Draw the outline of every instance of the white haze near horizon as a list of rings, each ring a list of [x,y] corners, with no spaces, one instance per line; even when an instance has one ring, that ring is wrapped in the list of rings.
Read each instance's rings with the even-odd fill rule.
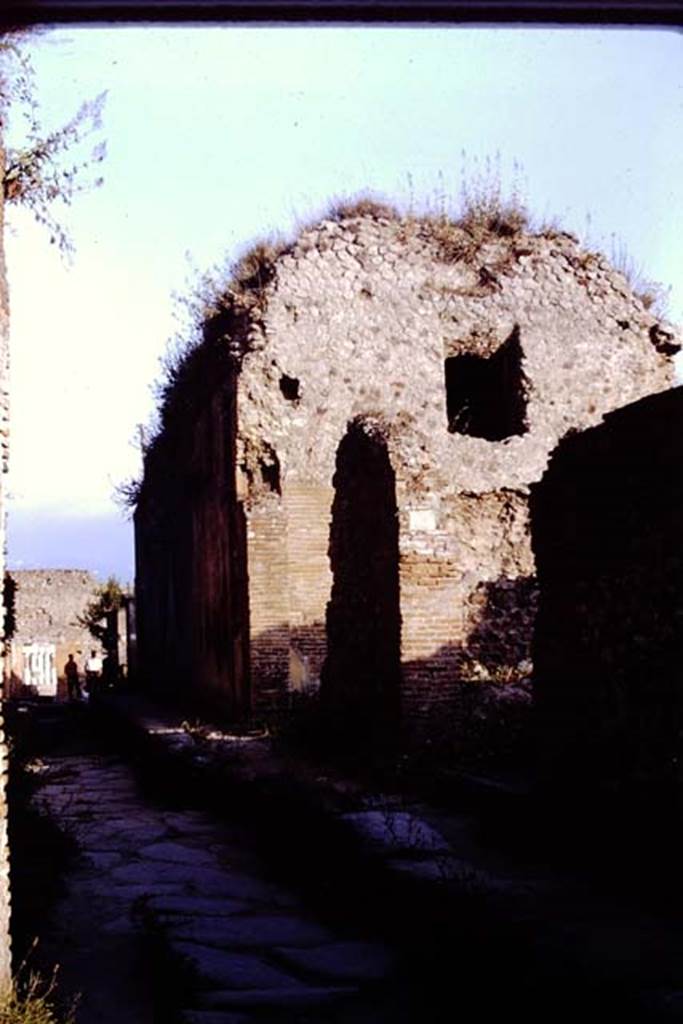
[[[153,410],[152,385],[168,338],[177,331],[172,293],[188,293],[194,272],[209,269],[262,235],[289,234],[318,214],[332,199],[370,190],[404,205],[458,203],[462,167],[497,159],[508,187],[518,164],[525,197],[537,220],[554,219],[609,255],[626,251],[644,276],[670,286],[670,319],[683,322],[683,150],[683,65],[680,35],[670,31],[598,29],[508,29],[332,27],[129,27],[48,29],[30,43],[45,126],[53,128],[68,119],[82,102],[108,89],[103,131],[108,147],[103,186],[58,213],[77,246],[74,264],[66,267],[44,232],[22,211],[13,212],[7,241],[12,323],[12,441],[10,481],[9,560],[14,567],[73,565],[132,578],[132,531],[111,499],[116,484],[139,473],[136,425],[148,422]]]

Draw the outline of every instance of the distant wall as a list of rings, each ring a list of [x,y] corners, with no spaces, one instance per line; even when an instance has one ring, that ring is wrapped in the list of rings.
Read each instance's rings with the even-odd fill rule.
[[[569,436],[559,445],[541,482],[532,489],[532,531],[540,591],[540,602],[534,641],[535,691],[544,773],[625,788],[654,782],[679,784],[683,779],[683,535],[680,518],[683,507],[683,387],[643,399],[607,416],[603,425]]]
[[[90,650],[100,647],[86,628],[79,624],[78,617],[83,614],[89,601],[93,599],[98,582],[94,576],[84,570],[12,570],[10,574],[16,585],[14,601],[15,631],[6,651],[5,668],[7,697],[21,696],[24,692],[24,645],[36,643],[49,643],[55,646],[55,663],[58,679],[58,695],[66,695],[66,686],[63,671],[69,653],[73,653],[82,674]]]

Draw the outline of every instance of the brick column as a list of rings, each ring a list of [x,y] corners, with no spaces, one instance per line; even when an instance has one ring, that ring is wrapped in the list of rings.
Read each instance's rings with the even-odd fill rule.
[[[249,604],[250,658],[252,704],[254,708],[275,703],[286,692],[289,672],[289,621],[286,528],[286,516],[281,500],[273,497],[246,510],[246,522]]]
[[[318,683],[327,649],[325,629],[326,613],[332,585],[332,576],[328,552],[333,488],[329,486],[287,482],[283,497],[287,520],[287,536],[290,642],[290,685],[295,689]]]

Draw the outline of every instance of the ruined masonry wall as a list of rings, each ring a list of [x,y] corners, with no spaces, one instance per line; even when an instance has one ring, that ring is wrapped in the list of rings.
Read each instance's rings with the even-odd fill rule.
[[[182,696],[190,684],[229,717],[244,714],[249,702],[247,678],[249,669],[248,604],[246,589],[246,549],[250,548],[252,583],[258,590],[258,547],[235,491],[234,450],[234,378],[216,367],[210,378],[212,389],[187,415],[191,421],[171,440],[170,453],[156,452],[157,464],[148,460],[147,471],[154,484],[142,492],[135,516],[136,554],[136,607],[139,665],[147,687]]]
[[[564,777],[572,786],[606,784],[616,791],[655,783],[661,797],[666,783],[678,789],[681,783],[683,720],[683,690],[680,677],[683,654],[683,559],[680,540],[680,511],[683,500],[683,387],[670,392],[644,399],[608,416],[602,426],[568,437],[557,449],[541,482],[534,487],[532,498],[533,531],[540,589],[539,611],[534,644],[535,684],[540,748],[544,754],[544,773],[547,778]]]
[[[459,680],[485,678],[506,681],[528,673],[536,594],[528,515],[528,488],[542,477],[551,451],[566,432],[597,425],[605,412],[671,386],[673,353],[681,346],[672,328],[657,319],[601,256],[584,252],[570,235],[487,237],[477,247],[463,230],[409,219],[391,220],[366,215],[323,223],[307,231],[263,273],[252,277],[248,295],[207,339],[167,412],[163,435],[148,458],[137,515],[139,635],[147,666],[163,669],[164,686],[222,696],[224,709],[237,715],[275,700],[288,688],[304,688],[319,681],[327,653],[327,619],[333,582],[330,545],[337,454],[351,424],[361,420],[382,436],[395,479],[399,532],[401,698],[405,716],[415,720],[443,713]],[[472,412],[456,422],[448,413],[446,360],[459,356],[489,358],[507,353],[489,407],[510,400],[516,419],[493,440],[456,431]],[[230,423],[216,407],[229,396]],[[228,377],[220,367],[239,350]],[[234,653],[221,663],[220,644]]]
[[[84,666],[90,650],[98,646],[87,629],[78,623],[78,616],[83,614],[89,601],[93,599],[98,582],[94,576],[84,570],[12,570],[11,575],[16,584],[15,599],[15,633],[10,643],[6,666],[8,696],[20,695],[23,681],[23,645],[35,642],[46,642],[56,644],[55,662],[60,683],[60,694],[67,692],[62,670],[69,654],[73,652],[80,671],[84,673]]]
[[[4,249],[4,207],[2,177],[5,164],[4,150],[0,144],[0,464],[0,578],[4,579],[6,542],[6,486],[4,478],[8,468],[9,442],[9,301]],[[0,713],[0,990],[8,989],[11,981],[11,955],[10,922],[11,896],[10,892],[6,789],[8,766],[8,752],[2,717]],[[4,632],[4,606],[0,606],[0,621]]]
[[[278,457],[280,477],[279,529],[287,540],[287,608],[280,608],[281,622],[268,621],[284,658],[285,634],[289,633],[290,682],[315,676],[325,657],[324,635],[317,641],[315,658],[307,660],[300,637],[311,635],[322,621],[331,586],[327,541],[337,448],[355,416],[381,419],[396,476],[400,524],[403,702],[411,717],[428,714],[449,701],[449,690],[462,678],[509,678],[512,670],[528,670],[535,595],[527,509],[528,486],[542,475],[551,449],[568,430],[597,424],[606,411],[672,384],[672,367],[667,346],[677,347],[670,328],[660,324],[603,258],[585,253],[570,236],[489,241],[473,262],[448,261],[437,240],[408,223],[364,217],[311,229],[276,263],[275,277],[266,290],[263,315],[253,322],[238,384],[237,466],[260,449]],[[444,359],[461,353],[491,354],[517,330],[519,334],[526,396],[526,432],[497,441],[448,432]],[[291,496],[304,490],[319,497],[303,519]],[[296,381],[297,397],[282,387],[283,380]],[[300,594],[311,594],[301,619]]]
[[[520,254],[492,286],[480,286],[478,267],[444,261],[435,243],[410,235],[403,223],[360,218],[340,224],[329,222],[303,235],[293,249],[276,263],[276,277],[267,289],[265,315],[253,326],[252,347],[243,361],[238,400],[239,433],[257,446],[267,440],[278,454],[283,478],[330,485],[338,445],[354,415],[376,414],[397,427],[394,443],[396,466],[410,491],[425,496],[438,517],[441,496],[462,491],[477,493],[503,488],[524,488],[543,473],[549,451],[567,429],[594,424],[611,408],[671,385],[670,359],[656,350],[649,335],[658,322],[629,291],[626,281],[600,258],[589,259],[571,238],[525,238],[516,245]],[[497,443],[447,432],[443,358],[459,351],[488,353],[508,338],[518,324],[525,371],[529,383],[528,432]],[[477,261],[494,267],[510,245],[493,241]],[[300,382],[300,399],[288,400],[278,388],[282,373]]]

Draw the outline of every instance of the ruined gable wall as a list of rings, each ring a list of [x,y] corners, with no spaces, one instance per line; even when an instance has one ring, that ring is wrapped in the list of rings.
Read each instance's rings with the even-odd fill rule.
[[[435,495],[463,490],[479,492],[505,487],[524,487],[542,474],[549,448],[570,428],[599,422],[601,415],[616,405],[669,386],[672,378],[669,360],[655,349],[648,332],[658,323],[629,292],[625,281],[600,259],[589,259],[571,238],[520,238],[509,268],[493,275],[498,283],[480,284],[482,267],[495,266],[511,246],[510,240],[490,242],[473,264],[445,261],[437,245],[401,223],[360,218],[305,233],[291,251],[278,259],[275,278],[267,290],[265,315],[254,328],[253,347],[243,361],[238,416],[242,438],[266,439],[279,455],[283,477],[330,484],[338,443],[353,416],[374,413],[400,425],[400,459],[405,479]],[[444,357],[460,350],[487,352],[505,340],[518,323],[526,375],[529,380],[528,433],[499,444],[447,432],[445,410]],[[281,375],[299,380],[300,397],[292,401],[280,392]]]
[[[550,451],[566,430],[598,422],[606,410],[670,385],[673,371],[666,352],[667,333],[604,260],[586,254],[567,236],[490,241],[473,261],[448,260],[438,241],[410,223],[362,218],[342,223],[329,222],[307,233],[279,261],[242,367],[238,400],[238,463],[264,443],[279,464],[281,530],[287,550],[288,621],[279,621],[279,648],[283,650],[288,626],[294,663],[304,658],[290,629],[319,638],[313,671],[324,661],[324,623],[331,582],[327,545],[336,450],[354,416],[379,416],[387,424],[390,455],[396,474],[400,521],[403,694],[412,715],[428,710],[465,671],[505,674],[502,635],[511,628],[526,641],[511,644],[515,665],[526,662],[534,610],[533,565],[527,518],[527,487],[542,474]],[[465,352],[492,353],[518,328],[527,393],[527,432],[498,441],[450,433],[447,425],[444,359]],[[287,511],[293,489],[311,508],[290,521]],[[493,621],[487,635],[477,627],[487,607]]]
[[[540,606],[534,644],[534,671],[540,747],[544,753],[544,775],[569,779],[572,785],[605,783],[625,787],[651,783],[681,785],[683,697],[680,678],[683,655],[683,562],[680,539],[680,511],[683,495],[683,387],[631,404],[607,417],[603,425],[569,436],[554,453],[547,472],[532,492],[532,524],[540,590]]]
[[[670,385],[673,339],[602,259],[583,253],[569,236],[490,238],[473,251],[462,231],[444,237],[433,225],[361,217],[310,229],[263,274],[251,278],[249,300],[215,319],[212,346],[203,345],[204,375],[185,375],[176,389],[159,442],[148,460],[137,514],[139,631],[142,661],[168,686],[226,695],[235,712],[275,699],[288,687],[303,687],[318,680],[327,654],[326,621],[332,585],[330,538],[336,455],[352,421],[380,423],[395,478],[399,528],[403,708],[414,718],[446,703],[458,678],[507,677],[526,663],[535,598],[528,520],[528,485],[541,476],[551,449],[566,430],[598,422],[606,409]],[[496,441],[449,430],[444,360],[470,354],[490,357],[518,345],[518,386],[524,422]],[[235,354],[229,384],[221,367],[220,352]],[[221,402],[234,386],[235,402],[229,426]],[[248,609],[235,597],[238,587],[248,588]],[[253,685],[247,700],[241,681],[250,677]]]

